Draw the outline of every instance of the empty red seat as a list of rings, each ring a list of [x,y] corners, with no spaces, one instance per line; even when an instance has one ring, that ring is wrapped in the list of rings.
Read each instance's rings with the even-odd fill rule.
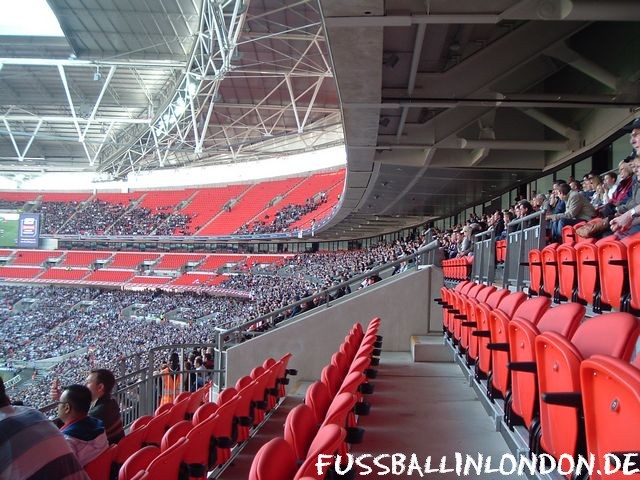
[[[332,399],[327,386],[323,383],[319,381],[316,381],[308,387],[305,397],[305,404],[309,406],[314,413],[317,423],[320,424],[324,419]]]
[[[271,440],[262,446],[256,454],[252,462],[248,480],[291,480],[296,473],[297,467],[294,451],[288,442],[282,438],[278,437]]]
[[[542,274],[543,278],[542,283],[542,293],[547,296],[554,298],[556,293],[558,275],[557,258],[557,252],[558,244],[554,243],[544,247],[540,253],[540,258],[542,265]]]
[[[529,289],[529,293],[533,295],[539,295],[542,291],[542,283],[543,279],[542,272],[542,259],[540,250],[536,249],[532,249],[528,251],[529,272],[530,282]]]
[[[574,295],[576,294],[577,284],[577,258],[574,246],[563,244],[558,247],[556,252],[558,265],[558,301],[575,301]]]
[[[487,346],[490,342],[490,331],[489,320],[491,311],[499,307],[501,303],[510,293],[508,289],[502,289],[496,291],[489,296],[486,303],[480,303],[476,308],[476,322],[477,326],[472,328],[471,336],[475,337],[470,340],[469,356],[471,360],[475,360],[476,372],[476,376],[481,378],[489,374],[491,363],[491,353]]]
[[[599,355],[595,355],[580,364],[580,379],[586,436],[587,452],[594,455],[594,473],[589,477],[593,480],[609,479],[616,480],[630,478],[621,471],[605,476],[604,460],[606,454],[614,454],[624,463],[624,453],[640,453],[640,443],[638,435],[640,428],[640,357],[636,358],[635,365],[613,357]]]
[[[112,445],[84,466],[85,471],[91,480],[110,480],[112,462],[118,447],[117,445]]]
[[[146,469],[149,480],[169,480],[178,479],[182,461],[186,451],[189,447],[189,441],[185,438],[180,438],[154,459],[151,462]]]
[[[312,478],[318,480],[324,480],[327,474],[327,470],[321,470],[318,472],[317,462],[321,455],[326,456],[334,456],[339,450],[340,446],[344,443],[346,435],[345,430],[337,425],[326,425],[319,430],[310,447],[307,459],[300,467],[295,475],[294,480],[299,480],[302,478]],[[274,479],[280,477],[273,477]]]
[[[600,288],[599,281],[598,256],[596,244],[580,242],[575,245],[577,261],[577,294],[578,300],[587,304],[594,305],[594,300]]]
[[[218,404],[212,402],[208,402],[201,405],[195,412],[193,417],[192,422],[195,425],[200,423],[216,412],[219,409]]]
[[[584,316],[585,308],[579,303],[567,303],[547,310],[542,316],[537,318],[533,317],[523,318],[516,314],[508,326],[509,342],[511,394],[507,400],[505,408],[505,416],[508,426],[515,422],[516,417],[521,419],[526,427],[531,430],[538,425],[537,415],[538,405],[536,370],[535,339],[539,332],[552,331],[568,337],[574,333]],[[547,308],[550,300],[546,304]]]
[[[578,453],[583,454],[587,453],[578,451],[580,421],[578,407],[582,400],[574,392],[580,392],[580,362],[596,354],[608,355],[628,361],[632,355],[638,335],[638,318],[623,312],[599,315],[586,321],[580,325],[570,340],[554,332],[544,332],[537,337],[535,342],[538,370],[538,381],[540,400],[540,420],[539,449],[544,451],[559,459],[561,455],[567,454],[575,458]]]
[[[289,413],[285,421],[284,432],[284,438],[292,447],[298,461],[303,461],[306,457],[310,446],[318,430],[318,423],[312,409],[308,405],[302,404],[293,408]]]
[[[629,288],[630,292],[629,305],[629,310],[636,315],[640,315],[640,236],[636,235],[630,237],[627,243],[627,252],[629,267]]]
[[[164,435],[161,442],[161,450],[165,451],[179,439],[186,436],[193,427],[192,423],[183,419],[182,421],[178,422],[167,430]]]
[[[608,238],[604,238],[596,243],[598,254],[598,258],[600,285],[600,309],[609,309],[612,307],[619,310],[622,305],[622,299],[628,289],[627,274],[627,246],[622,242]]]
[[[216,457],[217,453],[215,441],[213,434],[213,428],[217,420],[215,414],[193,427],[186,435],[190,443],[188,448],[184,456],[184,462],[187,466],[190,479],[194,479],[203,480],[207,478],[207,473],[209,468],[216,464]]]
[[[160,453],[160,448],[156,446],[146,446],[131,455],[124,463],[119,470],[118,476],[118,480],[131,480],[142,471],[144,471],[149,465]]]

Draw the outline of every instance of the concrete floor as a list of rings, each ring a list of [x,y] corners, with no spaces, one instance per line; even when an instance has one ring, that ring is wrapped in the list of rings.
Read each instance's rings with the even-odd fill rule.
[[[405,464],[408,469],[410,456],[414,453],[424,474],[426,458],[431,457],[431,468],[436,469],[440,466],[441,458],[446,456],[446,468],[455,468],[454,452],[459,452],[477,458],[479,453],[485,457],[492,455],[491,465],[496,467],[502,455],[510,452],[507,445],[471,389],[459,367],[453,363],[413,363],[409,353],[384,352],[381,359],[377,378],[371,381],[375,386],[375,392],[366,398],[372,406],[369,416],[361,417],[359,425],[366,430],[363,443],[353,446],[351,453],[355,456],[368,453],[374,457],[379,455],[401,453],[407,456]],[[305,384],[290,396],[220,478],[227,480],[247,480],[252,457],[265,442],[278,435],[282,435],[284,422],[287,414],[294,406],[302,402]],[[416,470],[402,474],[377,475],[383,470],[374,466],[371,457],[363,461],[374,470],[368,475],[359,474],[357,478],[391,478],[395,480],[422,478]],[[423,478],[449,479],[460,478],[455,472],[447,473],[427,473]],[[497,473],[487,473],[477,476],[473,470],[470,477],[485,479],[506,478]],[[392,466],[390,458],[386,457],[380,461],[388,467]]]

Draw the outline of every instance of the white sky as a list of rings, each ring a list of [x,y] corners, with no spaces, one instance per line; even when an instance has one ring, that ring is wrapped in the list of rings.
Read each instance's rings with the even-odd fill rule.
[[[56,18],[45,0],[0,0],[0,35],[50,36],[64,36]]]
[[[0,176],[0,190],[47,191],[78,191],[95,190],[126,191],[136,189],[166,188],[170,187],[181,188],[203,185],[210,185],[247,182],[274,177],[291,176],[313,171],[346,166],[346,153],[344,147],[333,148],[299,155],[260,161],[216,166],[149,171],[142,172],[136,176],[130,175],[126,182],[93,182],[97,175],[93,173],[46,173],[36,178],[19,182]]]

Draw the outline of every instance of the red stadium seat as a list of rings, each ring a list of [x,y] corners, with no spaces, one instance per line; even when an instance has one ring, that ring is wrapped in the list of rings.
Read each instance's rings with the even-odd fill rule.
[[[160,448],[155,446],[146,446],[131,455],[124,463],[120,469],[118,475],[118,480],[131,480],[142,471],[146,469],[149,465],[160,453]]]
[[[345,441],[346,434],[345,430],[337,425],[326,425],[319,430],[310,447],[307,459],[298,470],[293,480],[299,480],[302,478],[313,478],[317,480],[323,480],[327,474],[326,470],[318,473],[317,463],[320,455],[324,455],[331,456],[335,455],[339,448]]]
[[[302,461],[306,458],[309,447],[318,430],[318,424],[313,410],[308,405],[302,404],[293,408],[289,413],[285,421],[284,432],[284,438],[292,447],[298,461]]]
[[[638,432],[640,428],[640,356],[636,359],[635,366],[616,358],[594,354],[592,357],[582,362],[580,366],[580,379],[586,436],[587,452],[594,455],[594,473],[589,477],[593,480],[609,479],[618,480],[630,478],[621,471],[606,475],[604,462],[606,454],[614,454],[624,463],[624,453],[640,453],[640,444],[638,440]]]
[[[112,462],[118,447],[117,445],[112,445],[84,466],[85,471],[91,480],[110,480]]]
[[[627,313],[610,313],[591,318],[580,325],[570,340],[554,332],[544,332],[535,339],[535,347],[538,369],[538,381],[540,400],[540,424],[539,441],[531,444],[559,459],[561,455],[567,454],[575,458],[578,453],[587,453],[578,451],[580,422],[578,408],[582,400],[574,392],[580,392],[580,362],[596,354],[608,355],[628,361],[633,352],[639,331],[639,322],[637,318]]]
[[[619,310],[622,305],[624,295],[628,293],[628,278],[627,247],[624,243],[606,237],[596,243],[598,254],[598,258],[600,285],[600,309],[611,309],[612,307]]]
[[[185,438],[180,438],[174,443],[161,453],[150,463],[146,469],[149,480],[168,480],[179,479],[179,475],[181,468],[182,461],[186,451],[189,447],[189,441]]]
[[[331,402],[332,398],[327,386],[323,382],[317,381],[308,387],[305,397],[305,404],[311,407],[318,424],[322,423],[324,419]]]
[[[571,337],[584,317],[585,307],[577,303],[566,303],[548,310],[540,318],[524,318],[516,315],[508,325],[511,380],[511,394],[504,409],[508,425],[514,424],[517,418],[521,419],[529,430],[538,425],[537,415],[538,407],[537,380],[535,375],[536,369],[535,338],[540,332],[551,331],[556,332],[566,337]],[[548,300],[545,305],[550,305]]]
[[[271,440],[261,447],[256,454],[253,460],[249,474],[248,480],[289,480],[293,479],[297,469],[295,454],[292,448],[288,442],[282,438],[278,437]]]

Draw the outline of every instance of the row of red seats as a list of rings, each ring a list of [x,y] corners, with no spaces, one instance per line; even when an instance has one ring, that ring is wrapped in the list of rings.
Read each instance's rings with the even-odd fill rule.
[[[374,368],[378,363],[382,338],[377,334],[381,319],[375,317],[364,332],[360,324],[356,323],[328,364],[323,368],[320,381],[314,383],[306,390],[305,403],[294,407],[286,418],[284,437],[270,440],[259,450],[254,458],[248,480],[322,480],[331,475],[330,469],[319,470],[316,466],[319,455],[341,455],[344,459],[350,444],[361,443],[365,431],[357,426],[357,416],[369,414],[369,404],[363,400],[363,395],[373,393],[373,386],[367,382],[367,378],[375,378],[377,372]]]
[[[112,446],[91,462],[84,467],[91,480],[105,480],[117,478],[122,465],[134,454],[147,445],[160,445],[166,430],[171,426],[187,418],[192,418],[203,403],[208,402],[211,385],[207,384],[196,391],[191,393],[185,392],[177,396],[174,402],[164,405],[165,414],[156,418],[152,416],[141,417],[133,424],[129,434],[122,438],[118,444]]]
[[[556,302],[570,300],[592,305],[595,312],[599,313],[604,310],[614,309],[636,313],[640,312],[640,234],[635,234],[620,241],[612,237],[606,237],[594,243],[591,239],[574,243],[550,244],[541,250],[533,249],[529,252],[530,293],[552,297]]]
[[[505,424],[512,429],[521,425],[528,430],[530,452],[535,454],[548,453],[560,461],[562,454],[575,458],[579,455],[595,454],[596,470],[603,471],[604,454],[614,452],[638,452],[640,445],[636,431],[629,432],[629,426],[640,426],[640,359],[629,365],[640,331],[639,319],[626,312],[603,314],[583,321],[585,306],[573,302],[550,308],[550,297],[527,298],[520,292],[515,293],[472,282],[460,282],[454,290],[443,288],[439,302],[444,308],[444,330],[461,355],[465,355],[469,365],[475,365],[477,381],[486,378],[487,397],[493,401],[502,398]],[[592,480],[601,478],[600,473],[593,473]]]
[[[252,428],[258,428],[264,419],[266,414],[275,408],[286,394],[285,386],[288,382],[287,376],[296,372],[287,368],[291,353],[276,361],[270,358],[252,370],[251,374],[238,380],[235,387],[229,387],[222,391],[215,403],[208,401],[210,385],[203,387],[193,394],[183,393],[177,396],[174,402],[161,405],[154,414],[141,417],[132,424],[129,434],[120,441],[110,456],[107,452],[93,462],[101,462],[100,476],[91,476],[92,480],[106,480],[105,471],[111,471],[111,477],[120,480],[161,479],[172,480],[180,478],[205,479],[210,471],[223,466],[230,460],[233,448],[247,441]],[[111,464],[110,469],[105,469],[104,464]],[[197,409],[192,408],[199,402]]]
[[[462,280],[467,279],[470,277],[473,261],[473,256],[465,256],[456,258],[448,259],[442,261],[442,267],[444,278],[452,280]]]

